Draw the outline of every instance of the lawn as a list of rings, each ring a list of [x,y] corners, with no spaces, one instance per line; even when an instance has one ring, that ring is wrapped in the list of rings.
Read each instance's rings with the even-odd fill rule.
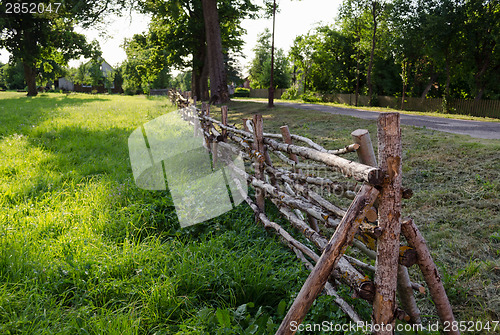
[[[0,93],[0,321],[0,334],[271,334],[308,274],[279,240],[255,224],[250,210],[244,205],[209,222],[180,230],[169,191],[143,191],[134,186],[128,155],[127,139],[131,132],[142,124],[174,109],[166,99],[137,96],[42,94],[35,98],[27,98],[22,93]],[[440,269],[458,320],[500,320],[500,202],[500,141],[474,140],[468,137],[403,126],[404,153],[403,158],[404,184],[414,190],[414,197],[404,203],[405,214],[413,217],[425,235]],[[350,131],[363,127],[376,134],[375,122],[342,116],[279,107],[269,111],[262,104],[234,102],[229,105],[231,123],[240,124],[242,118],[257,112],[264,114],[264,129],[275,132],[282,124],[288,124],[292,132],[310,137],[329,148],[338,148],[350,143]],[[309,314],[308,321],[348,322],[329,297],[320,297]],[[436,319],[428,297],[424,295],[418,297],[424,307],[422,311],[431,321]],[[367,320],[370,314],[366,303],[356,300],[355,304]],[[342,295],[350,301],[349,293],[341,288]]]

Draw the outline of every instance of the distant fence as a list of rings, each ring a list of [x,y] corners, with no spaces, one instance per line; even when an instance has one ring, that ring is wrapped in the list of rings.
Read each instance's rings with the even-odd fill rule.
[[[251,89],[250,92],[250,97],[253,98],[268,98],[268,89]],[[287,89],[275,89],[274,96],[275,99],[280,99],[282,95],[286,90]]]
[[[150,89],[150,93],[148,94],[153,95],[168,95],[168,93],[169,89]]]
[[[89,86],[84,86],[80,84],[74,84],[74,90],[75,92],[88,93],[94,93],[92,92],[101,93],[107,93],[110,91],[111,93],[118,94],[123,93],[123,90],[121,86],[112,88],[110,89],[104,87],[103,85],[93,86],[87,87]]]
[[[500,118],[500,100],[481,100],[449,99],[447,106],[449,114],[450,113],[483,117]],[[407,97],[404,101],[402,109],[410,111],[430,112],[443,111],[443,98],[428,98],[424,99],[415,97]],[[324,101],[340,103],[351,105],[355,105],[355,94],[326,94],[322,96]],[[386,96],[378,96],[377,106],[397,109],[401,109],[401,98]],[[369,102],[368,96],[358,95],[358,106],[367,106]]]

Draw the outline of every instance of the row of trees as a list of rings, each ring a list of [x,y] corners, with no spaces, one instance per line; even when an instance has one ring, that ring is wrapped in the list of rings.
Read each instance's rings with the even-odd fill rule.
[[[345,0],[340,7],[339,15],[334,26],[322,26],[308,34],[297,37],[289,55],[304,89],[323,92],[366,94],[372,97],[378,95],[407,95],[425,97],[489,98],[497,100],[500,96],[500,87],[497,82],[500,65],[499,39],[500,35],[500,2],[496,0],[487,1],[463,0],[395,0],[391,2],[382,0]]]
[[[125,5],[126,0],[105,0],[101,1],[81,0],[67,0],[61,3],[51,0],[38,1],[35,10],[27,3],[22,5],[16,0],[7,0],[0,3],[0,47],[5,48],[11,53],[11,64],[20,63],[22,64],[29,97],[37,94],[36,83],[37,78],[53,78],[59,67],[66,66],[69,60],[80,56],[89,57],[95,57],[95,53],[98,49],[96,42],[88,43],[83,35],[75,32],[74,27],[77,23],[84,27],[88,27],[102,21],[104,13],[117,12]]]
[[[68,0],[59,5],[51,0],[40,1],[45,5],[36,8],[51,8],[42,12],[23,11],[16,0],[8,0],[0,3],[0,47],[6,48],[12,55],[11,64],[18,62],[23,65],[25,79],[29,96],[36,96],[36,79],[42,77],[43,73],[54,74],[54,65],[65,66],[70,59],[82,56],[94,59],[98,57],[96,44],[88,43],[83,35],[74,32],[73,25],[78,24],[85,28],[103,21],[104,14],[112,12],[117,13],[129,5],[142,12],[153,14],[153,18],[147,33],[136,35],[124,44],[128,58],[123,70],[123,76],[126,82],[135,82],[141,87],[150,86],[151,82],[168,79],[168,69],[175,67],[184,69],[188,64],[192,69],[192,87],[195,94],[205,100],[209,98],[208,80],[210,76],[211,101],[218,103],[228,101],[227,76],[233,62],[230,53],[239,52],[243,43],[241,37],[244,32],[240,27],[241,19],[255,15],[259,8],[249,0],[243,0],[236,2],[228,0],[186,0],[170,1],[148,0],[129,1],[125,0],[112,1]],[[17,12],[7,13],[7,8],[18,8]]]

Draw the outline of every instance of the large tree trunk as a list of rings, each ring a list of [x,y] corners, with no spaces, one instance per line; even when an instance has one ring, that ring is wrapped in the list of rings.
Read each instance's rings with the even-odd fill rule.
[[[217,104],[223,103],[229,101],[229,96],[225,71],[220,29],[216,0],[202,0],[207,46],[210,77],[210,89],[211,93],[210,102]]]
[[[202,40],[198,51],[193,57],[192,65],[193,69],[192,74],[192,95],[197,97],[198,101],[206,101],[209,99],[208,88],[208,64],[206,52],[206,47],[203,39]]]
[[[23,61],[24,74],[26,83],[28,88],[28,91],[27,96],[36,96],[37,94],[36,81],[36,70],[35,66],[32,65],[34,64],[30,64],[27,62]]]

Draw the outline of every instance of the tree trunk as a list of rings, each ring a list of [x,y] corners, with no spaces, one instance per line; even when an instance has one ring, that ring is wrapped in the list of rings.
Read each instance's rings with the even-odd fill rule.
[[[202,0],[207,45],[209,69],[210,73],[210,89],[211,93],[210,102],[217,104],[224,103],[229,101],[229,96],[223,56],[219,20],[216,0]]]
[[[367,75],[367,82],[368,90],[369,104],[371,107],[372,92],[373,88],[372,90],[371,71],[372,73],[374,55],[376,44],[376,39],[377,23],[378,25],[377,18],[378,14],[377,13],[377,8],[378,2],[376,1],[372,1],[371,6],[372,4],[372,10],[373,26],[372,45],[371,49],[370,60]]]
[[[355,106],[358,106],[359,88],[360,75],[359,64],[359,49],[356,53],[356,78],[355,97]]]
[[[421,96],[422,99],[425,99],[428,93],[432,87],[433,84],[436,80],[438,76],[437,73],[432,72],[431,76],[428,83]]]
[[[26,83],[28,88],[28,91],[27,96],[36,96],[37,94],[36,81],[36,69],[33,65],[23,61],[24,74]]]
[[[378,237],[375,279],[376,292],[373,307],[372,321],[374,325],[395,325],[397,274],[400,242],[401,218],[401,196],[402,173],[401,158],[402,152],[400,122],[400,115],[396,113],[383,113],[378,117],[379,167],[387,173],[388,177],[382,188],[379,200],[379,226],[382,230],[382,234]],[[394,333],[386,328],[374,333],[378,335]]]

